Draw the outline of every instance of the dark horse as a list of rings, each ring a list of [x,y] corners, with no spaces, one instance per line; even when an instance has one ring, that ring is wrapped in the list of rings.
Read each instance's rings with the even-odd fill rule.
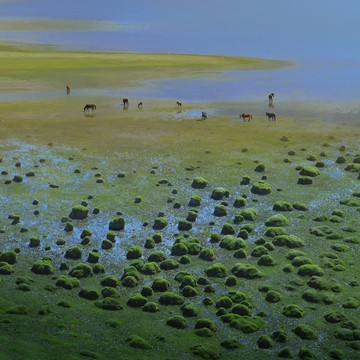
[[[177,101],[176,103],[178,107],[182,107],[182,103]]]
[[[270,93],[268,97],[269,101],[269,104],[273,104],[273,99],[275,95],[276,94],[272,93],[271,94]]]
[[[241,117],[245,123],[246,120],[247,118],[250,123],[250,119],[254,119],[252,117],[252,114],[250,113],[244,113],[240,115],[240,119]]]
[[[276,121],[276,117],[275,113],[272,113],[266,112],[266,116],[267,116],[269,121],[272,120],[272,121]]]
[[[202,114],[202,120],[206,120],[207,118],[207,113],[203,111]]]
[[[96,105],[94,104],[86,104],[84,108],[84,113],[85,111],[96,110]]]
[[[129,105],[129,100],[127,98],[123,98],[122,102],[123,100],[123,105],[124,107],[128,107]]]
[[[141,109],[142,109],[143,105],[143,103],[141,102],[138,103],[138,108]]]

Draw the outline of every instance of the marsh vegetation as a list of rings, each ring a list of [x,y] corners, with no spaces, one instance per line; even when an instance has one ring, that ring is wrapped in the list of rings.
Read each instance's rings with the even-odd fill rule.
[[[2,359],[25,358],[50,359],[219,359],[261,359],[276,358],[359,359],[360,344],[359,316],[360,298],[359,265],[360,223],[358,129],[350,124],[325,123],[316,118],[304,116],[299,122],[285,115],[270,123],[264,115],[249,123],[240,121],[238,115],[210,116],[204,121],[176,114],[175,99],[145,99],[142,112],[135,106],[123,112],[120,98],[100,97],[89,99],[76,95],[76,87],[109,86],[121,72],[121,82],[137,80],[136,76],[149,78],[179,76],[179,69],[192,76],[202,68],[207,72],[222,68],[216,58],[169,56],[162,62],[157,55],[141,55],[133,60],[131,55],[20,51],[26,61],[19,66],[18,53],[9,48],[1,75],[10,84],[16,80],[42,88],[60,88],[59,96],[21,102],[1,103],[1,134],[0,191],[2,215],[0,219],[0,353]],[[85,117],[81,110],[90,100],[97,104],[96,117]],[[225,67],[230,68],[241,65],[241,58],[221,58]],[[64,74],[71,79],[72,93],[67,97],[64,89]],[[245,59],[246,68],[262,66],[262,61]],[[182,106],[188,109],[201,109],[205,104],[193,102]],[[155,63],[166,71],[153,69]],[[252,105],[238,102],[239,108]],[[206,103],[210,109],[220,104]]]

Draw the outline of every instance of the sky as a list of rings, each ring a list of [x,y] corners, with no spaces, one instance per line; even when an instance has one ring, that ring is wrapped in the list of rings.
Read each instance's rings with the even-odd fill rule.
[[[360,11],[360,2],[356,0],[305,0],[301,1],[285,0],[184,0],[180,1],[166,0],[104,0],[100,1],[84,0],[0,0],[0,39],[56,44],[68,49],[111,51],[160,52],[214,54],[256,56],[268,58],[303,59],[311,58],[322,59],[353,59],[360,60],[360,48],[357,44],[360,33],[359,17]]]

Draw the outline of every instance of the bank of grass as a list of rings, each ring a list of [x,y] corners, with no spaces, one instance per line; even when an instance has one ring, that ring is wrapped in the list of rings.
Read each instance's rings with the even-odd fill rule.
[[[19,90],[26,88],[47,90],[56,88],[60,83],[63,87],[67,82],[78,88],[82,87],[107,88],[124,86],[136,81],[141,81],[153,79],[213,76],[224,70],[254,70],[278,68],[291,65],[288,61],[272,60],[235,56],[201,55],[186,54],[116,53],[106,53],[59,51],[53,48],[29,47],[24,48],[21,44],[13,46],[6,42],[0,45],[0,77],[3,83],[10,87],[20,81]],[[4,85],[0,91],[6,91]]]

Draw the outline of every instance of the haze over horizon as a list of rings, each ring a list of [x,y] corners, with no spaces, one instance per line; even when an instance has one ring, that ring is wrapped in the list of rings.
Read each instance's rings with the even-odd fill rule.
[[[20,41],[59,45],[64,49],[79,50],[143,52],[162,52],[237,55],[271,58],[294,59],[360,60],[360,48],[356,46],[359,34],[358,15],[360,11],[360,3],[353,0],[345,0],[341,3],[331,0],[292,2],[285,0],[245,0],[240,2],[235,0],[203,0],[178,2],[161,0],[139,0],[135,2],[110,0],[100,2],[80,0],[75,1],[69,0],[58,1],[52,0],[0,0],[0,40]]]

